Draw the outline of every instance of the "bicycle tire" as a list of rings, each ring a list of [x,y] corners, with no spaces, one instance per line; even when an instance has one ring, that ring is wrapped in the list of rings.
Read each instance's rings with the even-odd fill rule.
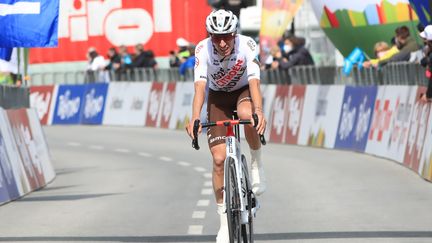
[[[246,197],[248,216],[248,223],[242,225],[242,233],[243,243],[252,243],[254,242],[253,231],[253,218],[252,207],[253,205],[251,183],[250,185],[248,166],[247,168],[247,163],[246,159],[244,155],[242,155],[241,160],[241,164],[243,173],[242,178],[242,189],[244,185],[244,192]]]
[[[225,200],[227,211],[227,217],[230,243],[238,242],[239,243],[241,242],[241,226],[240,203],[240,194],[237,187],[236,171],[234,159],[229,158],[226,164],[225,173]]]

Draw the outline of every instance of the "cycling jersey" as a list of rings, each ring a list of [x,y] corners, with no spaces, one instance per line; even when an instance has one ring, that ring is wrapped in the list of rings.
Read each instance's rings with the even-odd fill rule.
[[[234,41],[234,47],[230,55],[222,58],[216,51],[210,38],[205,39],[197,45],[195,53],[195,73],[194,71],[195,82],[202,81],[209,81],[209,88],[215,91],[219,91],[232,92],[248,85],[248,81],[255,78],[260,80],[260,69],[258,61],[257,62],[258,50],[257,45],[253,39],[249,37],[237,34]]]

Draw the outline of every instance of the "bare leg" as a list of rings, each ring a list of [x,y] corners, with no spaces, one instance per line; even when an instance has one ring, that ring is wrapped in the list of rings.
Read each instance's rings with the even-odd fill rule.
[[[223,144],[219,144],[212,147],[211,150],[212,155],[213,159],[213,170],[212,175],[213,183],[213,187],[216,199],[217,204],[222,204],[223,202],[223,193],[222,191],[224,179],[224,162],[226,154],[226,148],[224,142]]]

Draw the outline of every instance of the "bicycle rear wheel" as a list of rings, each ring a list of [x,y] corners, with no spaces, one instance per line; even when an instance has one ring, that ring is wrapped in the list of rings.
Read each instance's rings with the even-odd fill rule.
[[[253,198],[253,194],[249,178],[247,163],[246,159],[244,155],[242,155],[242,159],[241,163],[243,175],[242,176],[242,189],[243,193],[242,196],[246,197],[247,206],[246,207],[248,214],[248,223],[242,225],[242,233],[243,243],[252,243],[254,242],[253,231],[253,219],[254,217],[252,212],[252,208],[254,205]]]
[[[230,243],[241,242],[241,223],[240,200],[241,200],[237,185],[237,181],[235,163],[232,158],[228,158],[228,160],[225,166],[225,201],[227,209],[227,217]]]

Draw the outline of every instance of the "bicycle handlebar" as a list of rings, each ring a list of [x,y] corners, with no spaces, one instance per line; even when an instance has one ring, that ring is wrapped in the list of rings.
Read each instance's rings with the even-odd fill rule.
[[[224,120],[220,121],[203,123],[201,125],[202,129],[203,128],[215,126],[231,126],[240,124],[242,125],[246,125],[251,124],[253,123],[249,120]],[[198,119],[194,121],[193,134],[194,138],[192,141],[192,147],[196,149],[197,150],[201,149],[200,148],[198,141],[198,132],[200,125],[200,120]],[[259,134],[259,138],[260,136],[260,141],[262,145],[266,145],[266,141],[264,135]],[[252,115],[254,122],[254,127],[256,127],[258,123],[258,117],[255,113]]]

